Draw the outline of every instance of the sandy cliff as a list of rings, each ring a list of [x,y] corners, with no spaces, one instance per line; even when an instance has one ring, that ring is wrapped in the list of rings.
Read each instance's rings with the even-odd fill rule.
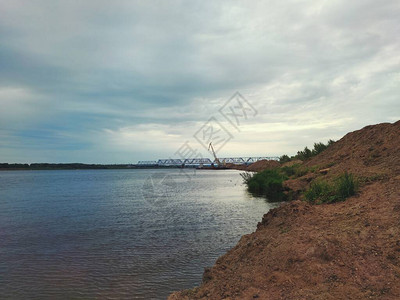
[[[301,199],[302,191],[316,178],[331,178],[347,170],[359,178],[361,186],[358,194],[338,204],[310,205],[300,200],[288,202],[264,215],[255,232],[242,237],[238,244],[226,254],[219,258],[213,267],[204,272],[202,286],[172,294],[168,300],[188,299],[400,299],[400,121],[393,124],[386,123],[370,126],[348,134],[319,155],[302,165],[314,171],[289,181],[285,184],[298,190],[297,197]]]

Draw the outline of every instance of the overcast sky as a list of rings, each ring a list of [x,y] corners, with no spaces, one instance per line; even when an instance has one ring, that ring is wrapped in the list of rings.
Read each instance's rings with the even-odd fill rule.
[[[400,120],[400,4],[399,0],[375,1],[370,0],[354,1],[180,1],[108,1],[0,0],[0,162],[73,162],[96,163],[134,163],[139,160],[152,160],[177,156],[185,142],[204,156],[211,157],[201,145],[199,134],[210,118],[231,138],[217,151],[220,157],[294,154],[298,150],[315,142],[341,138],[344,134],[370,124]],[[242,104],[248,108],[239,125],[231,122],[221,112],[238,104],[226,103],[236,91],[241,93]]]

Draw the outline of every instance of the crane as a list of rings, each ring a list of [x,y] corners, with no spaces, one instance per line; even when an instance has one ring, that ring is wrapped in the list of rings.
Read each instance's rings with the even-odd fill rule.
[[[221,163],[217,157],[211,142],[210,143],[208,149],[209,152],[211,148],[212,153],[214,157],[214,161],[218,164],[219,168],[221,165]]]

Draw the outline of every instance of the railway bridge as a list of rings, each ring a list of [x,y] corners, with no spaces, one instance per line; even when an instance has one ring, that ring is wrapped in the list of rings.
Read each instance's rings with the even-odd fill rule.
[[[160,159],[156,161],[140,161],[135,165],[145,167],[147,166],[152,167],[161,166],[159,167],[168,166],[187,166],[189,167],[203,165],[207,166],[208,165],[216,164],[215,160],[212,160],[208,158],[201,158],[179,159],[170,158],[166,159]],[[233,157],[219,158],[219,161],[224,164],[249,165],[256,162],[260,160],[279,160],[279,157],[261,156],[263,157]]]

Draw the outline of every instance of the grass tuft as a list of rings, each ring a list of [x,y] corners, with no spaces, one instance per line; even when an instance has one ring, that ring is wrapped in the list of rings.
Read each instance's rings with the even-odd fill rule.
[[[357,188],[358,188],[358,184],[356,180],[354,178],[353,174],[349,173],[346,171],[343,175],[339,176],[336,183],[336,191],[337,197],[339,201],[342,201],[351,196],[356,194]]]
[[[324,181],[317,181],[311,184],[310,188],[304,193],[306,200],[311,203],[316,204],[327,203],[331,203],[343,201],[347,198],[356,194],[358,187],[358,182],[351,173],[346,172],[337,178],[333,184],[329,184],[328,182]]]

